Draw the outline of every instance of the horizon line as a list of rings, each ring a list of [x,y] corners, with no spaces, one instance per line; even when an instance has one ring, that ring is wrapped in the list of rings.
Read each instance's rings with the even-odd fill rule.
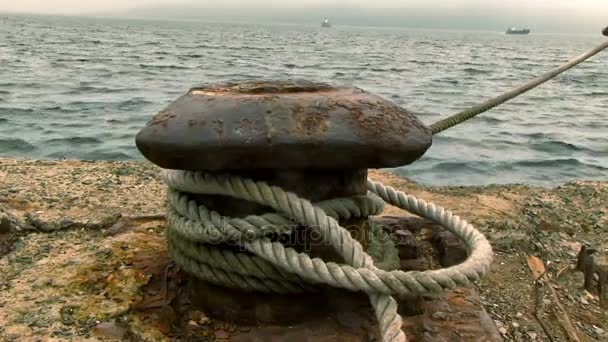
[[[0,10],[0,15],[32,16],[49,17],[83,18],[94,19],[124,20],[145,21],[180,22],[193,22],[223,24],[240,24],[277,25],[311,26],[320,24],[322,18],[318,23],[313,21],[291,22],[284,22],[272,20],[258,20],[254,19],[250,20],[238,19],[218,19],[218,20],[202,18],[170,17],[135,16],[116,14],[91,13],[87,14],[69,14],[11,11]],[[457,27],[444,28],[421,26],[416,27],[401,25],[402,26],[374,24],[337,24],[332,21],[332,28],[339,27],[366,28],[422,30],[437,31],[455,31],[504,33],[508,27],[502,30],[491,28],[455,28]],[[536,31],[531,26],[527,26],[535,34],[548,35],[552,34],[559,35],[594,35],[594,32],[584,30],[573,32],[569,32],[540,30]]]

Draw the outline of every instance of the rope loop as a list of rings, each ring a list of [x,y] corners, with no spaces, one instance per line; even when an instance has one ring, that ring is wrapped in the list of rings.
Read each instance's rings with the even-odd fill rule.
[[[171,258],[186,271],[212,284],[252,291],[282,293],[296,293],[315,290],[315,285],[323,284],[354,291],[362,291],[368,294],[378,320],[384,341],[405,342],[406,338],[401,328],[402,322],[398,312],[395,297],[441,291],[467,285],[479,280],[488,270],[493,260],[492,248],[486,238],[470,224],[443,208],[368,179],[367,183],[368,195],[358,198],[337,198],[313,204],[309,201],[275,186],[235,176],[176,170],[163,170],[162,176],[169,188],[167,237]],[[461,264],[438,270],[404,272],[399,270],[386,271],[376,267],[372,258],[337,220],[382,214],[386,202],[439,224],[457,236],[467,246],[469,257]],[[345,261],[340,264],[310,257],[271,239],[278,235],[289,234],[297,224],[304,225],[318,233]],[[238,218],[226,217],[197,203],[189,194],[225,195],[267,206],[277,212]],[[235,245],[236,249],[219,248],[218,243]]]

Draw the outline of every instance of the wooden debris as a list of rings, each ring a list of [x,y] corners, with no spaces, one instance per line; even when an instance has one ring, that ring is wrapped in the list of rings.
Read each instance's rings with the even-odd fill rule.
[[[558,310],[553,311],[556,317],[563,330],[570,341],[579,342],[583,341],[580,336],[576,328],[572,322],[567,312],[561,303],[557,294],[549,278],[543,261],[539,258],[535,256],[528,256],[528,265],[532,272],[536,283],[538,284],[542,282],[544,286],[548,287],[552,295],[555,304]],[[544,324],[540,320],[538,314],[536,316],[539,322],[544,329]]]

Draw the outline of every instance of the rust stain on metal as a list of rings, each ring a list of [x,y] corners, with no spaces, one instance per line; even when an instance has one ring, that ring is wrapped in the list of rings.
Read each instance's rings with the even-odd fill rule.
[[[425,128],[403,115],[405,110],[391,103],[379,100],[375,101],[365,100],[358,100],[355,102],[347,100],[341,100],[335,103],[338,106],[348,110],[354,123],[363,129],[369,135],[383,134],[388,128],[397,129],[399,133],[407,134],[414,127],[423,129]]]
[[[254,122],[247,118],[244,118],[239,121],[234,123],[234,133],[245,138],[245,143],[250,143],[253,141],[253,137],[261,134],[262,133],[258,127],[257,128]]]
[[[148,125],[152,126],[161,125],[164,127],[167,127],[167,121],[175,117],[175,114],[169,112],[163,111],[161,111],[152,118],[153,119],[148,122]]]
[[[194,95],[199,95],[216,96],[240,94],[241,95],[258,95],[279,94],[308,93],[329,92],[334,90],[331,86],[321,83],[305,82],[301,81],[295,82],[286,81],[278,82],[269,82],[262,81],[258,82],[253,82],[242,84],[237,83],[229,84],[224,84],[220,86],[215,86],[213,85],[200,88],[195,88],[190,91]]]
[[[329,115],[326,110],[322,108],[318,108],[317,112],[306,111],[302,106],[298,105],[292,106],[293,117],[296,123],[296,127],[297,131],[309,135],[320,134],[326,132],[328,129],[328,123]]]

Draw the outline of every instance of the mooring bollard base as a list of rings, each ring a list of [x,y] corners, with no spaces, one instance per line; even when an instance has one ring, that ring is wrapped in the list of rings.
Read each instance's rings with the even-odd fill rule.
[[[326,305],[331,307],[331,312],[317,315],[309,320],[301,320],[293,325],[285,326],[270,325],[253,327],[250,331],[237,333],[231,337],[229,341],[257,341],[261,342],[270,341],[313,342],[323,342],[346,341],[359,342],[380,341],[381,337],[367,296],[361,293],[353,293],[333,289],[329,289],[325,294],[328,300]]]
[[[251,292],[217,286],[192,277],[190,281],[190,301],[196,307],[212,317],[223,320],[246,325],[266,324],[289,325],[304,321],[312,320],[317,317],[329,314],[330,310],[326,293],[322,292],[293,294],[278,294]]]
[[[242,293],[229,299],[218,297],[218,303],[226,304],[207,309],[192,303],[215,321],[226,321],[239,327],[229,333],[226,340],[233,341],[288,341],[292,342],[343,341],[364,342],[382,340],[367,296],[362,293],[354,293],[337,289],[328,289],[318,294],[287,296],[276,299],[274,295],[246,294]],[[400,301],[400,312],[403,316],[403,329],[408,337],[408,341],[436,342],[462,340],[497,342],[502,341],[502,337],[484,307],[477,291],[469,288],[459,288],[448,292],[431,296],[418,297]],[[200,289],[209,290],[208,297],[233,295],[236,293],[204,284]],[[229,319],[234,310],[241,310],[234,316],[242,321],[237,322]],[[292,320],[288,321],[279,316],[283,313]],[[214,301],[207,298],[204,302],[206,306]],[[246,323],[241,320],[249,316],[252,320]],[[296,313],[301,313],[300,319],[294,320]],[[201,282],[195,282],[196,286],[201,286]]]
[[[325,341],[380,341],[377,322],[366,294],[326,287],[315,293],[282,295],[247,292],[215,286],[191,277],[189,281],[189,298],[194,310],[202,311],[215,322],[227,322],[236,327],[227,333],[224,340],[235,341],[288,341],[292,342]],[[399,299],[399,312],[403,318],[403,328],[409,341],[440,341],[468,340],[497,342],[503,339],[484,307],[477,291],[472,288],[458,288],[444,293]],[[427,220],[415,217],[377,217],[370,221],[391,233],[397,244],[403,269],[421,270],[461,262],[466,256],[466,248],[450,232]],[[192,337],[196,336],[197,332],[192,332]]]

